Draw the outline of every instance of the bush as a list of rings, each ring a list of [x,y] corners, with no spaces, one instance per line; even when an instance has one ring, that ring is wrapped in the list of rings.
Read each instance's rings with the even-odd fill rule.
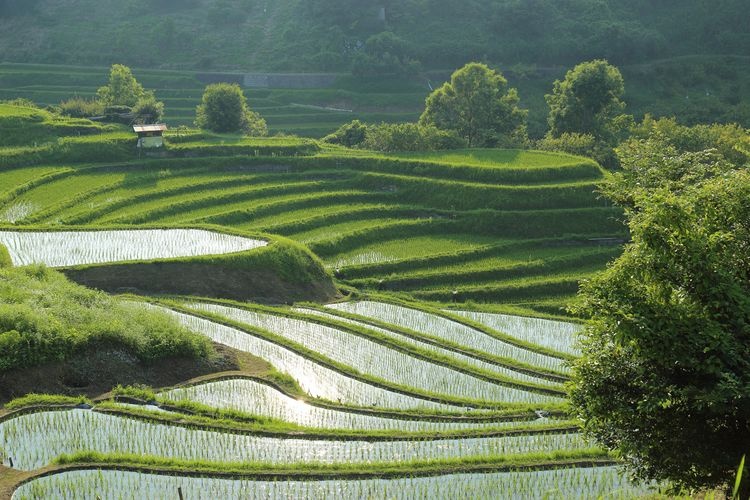
[[[58,108],[61,115],[77,118],[86,118],[103,115],[104,107],[100,101],[92,99],[90,100],[79,97],[76,97],[60,102]]]
[[[354,120],[351,122],[343,125],[337,130],[322,139],[324,142],[341,145],[351,148],[361,145],[365,140],[369,126],[358,120]]]
[[[379,125],[371,126],[367,129],[365,141],[361,144],[362,148],[385,152],[404,151],[426,151],[446,149],[457,149],[466,147],[467,143],[453,131],[440,130],[433,126],[426,126],[413,123],[393,124],[383,123]]]
[[[612,147],[599,141],[591,134],[571,133],[566,132],[557,137],[548,134],[536,143],[536,147],[541,150],[562,152],[592,158],[601,165],[609,168],[613,168],[620,165],[615,152]]]
[[[247,100],[238,84],[218,83],[207,86],[204,92],[201,103],[196,110],[196,126],[220,133],[227,132],[242,132],[255,136],[267,136],[267,126],[265,120],[258,114],[248,109]]]
[[[164,103],[157,101],[152,95],[143,98],[138,101],[132,111],[136,123],[143,124],[157,123],[161,121],[164,113]]]

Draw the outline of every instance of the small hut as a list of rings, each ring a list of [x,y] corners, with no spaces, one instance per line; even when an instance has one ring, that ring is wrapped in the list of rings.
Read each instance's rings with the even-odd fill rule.
[[[138,137],[137,147],[143,149],[158,148],[163,147],[163,132],[167,130],[167,124],[151,124],[149,125],[134,125],[133,128],[134,132],[137,133]]]

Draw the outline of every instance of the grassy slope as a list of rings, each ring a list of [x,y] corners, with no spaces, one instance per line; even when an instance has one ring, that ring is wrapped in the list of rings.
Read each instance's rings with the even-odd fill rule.
[[[6,401],[19,394],[22,387],[28,389],[30,380],[39,380],[32,373],[41,368],[59,367],[55,372],[58,376],[67,377],[69,385],[84,387],[93,382],[89,377],[96,376],[94,366],[101,363],[98,358],[105,352],[111,355],[110,363],[138,366],[146,370],[166,359],[188,359],[197,364],[204,364],[216,354],[206,339],[179,326],[168,316],[144,311],[101,293],[89,290],[70,282],[57,272],[38,266],[0,269],[0,382],[0,400]],[[23,380],[18,379],[19,373],[25,373]]]

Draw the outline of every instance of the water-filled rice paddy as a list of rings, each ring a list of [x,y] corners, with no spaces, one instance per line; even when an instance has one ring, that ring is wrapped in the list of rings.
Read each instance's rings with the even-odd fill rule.
[[[585,498],[629,499],[647,494],[649,488],[634,485],[625,479],[617,467],[574,468],[520,472],[475,473],[389,479],[303,481],[299,480],[239,480],[170,476],[120,471],[105,471],[91,470],[67,472],[38,479],[25,485],[16,492],[12,500],[22,500],[54,497],[63,500],[100,497],[104,499],[119,498],[124,491],[131,498],[174,499],[179,487],[186,499],[246,498],[276,500],[294,498],[317,499],[345,499],[384,498],[406,500],[417,498],[443,499],[500,498],[515,500],[541,500]]]
[[[0,242],[8,248],[14,265],[25,265],[35,263],[42,263],[52,267],[60,267],[122,261],[160,259],[234,253],[265,246],[267,242],[233,235],[195,229],[145,229],[141,230],[71,231],[32,232],[28,231],[0,231]]]
[[[390,304],[370,301],[348,302],[330,305],[331,308],[368,317],[414,330],[493,355],[511,358],[531,365],[563,372],[568,371],[565,360],[540,353],[510,344],[473,328],[458,323],[446,318],[414,309]]]

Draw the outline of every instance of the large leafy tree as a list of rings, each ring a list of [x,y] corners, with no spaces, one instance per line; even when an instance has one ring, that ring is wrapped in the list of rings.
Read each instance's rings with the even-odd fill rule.
[[[574,366],[571,399],[575,413],[582,419],[585,432],[610,449],[618,451],[638,478],[674,481],[676,485],[689,488],[720,487],[730,484],[743,454],[750,453],[750,174],[745,166],[732,162],[715,150],[689,151],[665,143],[674,141],[674,136],[636,139],[620,150],[624,171],[607,188],[626,209],[632,240],[621,257],[599,276],[583,284],[578,311],[593,318],[583,337],[583,356]]]
[[[527,141],[526,126],[527,111],[519,108],[519,99],[516,89],[508,87],[508,82],[501,74],[480,63],[470,63],[453,73],[451,80],[436,90],[427,98],[425,110],[420,118],[420,125],[431,125],[443,130],[454,131],[461,137],[465,139],[470,147],[522,146]]]
[[[115,64],[111,66],[108,84],[98,89],[97,94],[100,101],[106,106],[125,106],[132,107],[136,105],[138,101],[148,96],[142,85],[135,79],[130,68],[120,64]]]
[[[197,126],[216,132],[243,132],[250,135],[261,136],[268,134],[265,120],[257,113],[250,110],[245,97],[238,84],[219,83],[207,86],[204,92],[201,103],[197,108],[195,122]]]
[[[99,105],[105,107],[120,107],[131,108],[134,121],[138,123],[156,123],[162,118],[164,111],[164,104],[156,99],[153,91],[145,90],[133,75],[129,67],[119,64],[114,64],[111,68],[107,85],[101,87],[96,91]]]
[[[615,134],[622,128],[617,125],[623,120],[625,104],[622,100],[624,93],[624,80],[619,70],[602,59],[581,63],[567,73],[563,81],[555,80],[552,94],[544,96],[550,108],[548,120],[551,136],[558,137],[565,133],[588,134],[599,140],[611,142]]]

